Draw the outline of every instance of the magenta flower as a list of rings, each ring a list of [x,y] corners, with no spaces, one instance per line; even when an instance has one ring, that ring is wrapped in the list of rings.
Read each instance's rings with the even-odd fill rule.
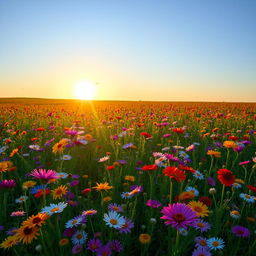
[[[31,172],[30,176],[33,176],[34,178],[46,181],[48,181],[52,179],[58,179],[59,176],[58,176],[56,172],[52,170],[40,169],[35,169]]]
[[[93,252],[96,252],[101,246],[102,248],[102,244],[101,241],[97,238],[92,238],[94,239],[90,239],[87,244],[87,249]]]
[[[0,189],[5,189],[12,188],[16,186],[16,183],[13,179],[9,180],[5,180],[7,179],[0,181]]]
[[[149,199],[146,204],[148,206],[152,208],[157,208],[161,207],[162,204],[158,201],[157,200],[153,200]]]
[[[250,230],[245,227],[237,225],[238,226],[233,226],[231,230],[233,234],[234,233],[236,236],[241,237],[249,237],[250,235]]]
[[[195,211],[193,211],[190,207],[183,203],[177,203],[170,205],[170,204],[166,207],[163,208],[161,212],[161,213],[165,214],[160,218],[166,220],[164,225],[170,225],[174,228],[176,228],[179,230],[182,228],[187,229],[187,226],[192,226],[194,223],[198,218]]]

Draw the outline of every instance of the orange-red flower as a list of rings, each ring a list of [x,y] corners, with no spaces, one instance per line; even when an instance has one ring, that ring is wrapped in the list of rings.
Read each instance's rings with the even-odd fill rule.
[[[232,172],[233,171],[231,171],[227,169],[219,169],[217,173],[218,174],[218,178],[221,183],[226,186],[232,186],[232,185],[235,181],[235,177]]]
[[[181,182],[185,180],[186,178],[186,176],[183,171],[178,169],[177,167],[173,166],[171,167],[170,166],[166,167],[163,171],[164,175],[170,177],[170,179],[174,179],[178,182]]]
[[[150,171],[155,170],[159,167],[158,166],[154,164],[155,165],[146,165],[142,167],[142,170],[145,171]]]

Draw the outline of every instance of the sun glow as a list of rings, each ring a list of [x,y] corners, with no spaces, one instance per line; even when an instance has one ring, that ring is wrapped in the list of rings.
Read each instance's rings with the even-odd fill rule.
[[[95,98],[96,94],[96,85],[91,82],[87,81],[81,81],[77,83],[74,88],[74,95],[77,99],[84,100],[93,100]]]

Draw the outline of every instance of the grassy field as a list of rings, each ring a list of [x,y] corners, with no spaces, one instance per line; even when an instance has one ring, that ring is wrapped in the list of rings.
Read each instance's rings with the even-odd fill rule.
[[[255,177],[256,159],[255,123],[256,119],[256,103],[147,102],[97,101],[90,102],[73,100],[10,98],[0,99],[0,255],[7,255],[140,255],[204,256],[215,255],[239,255],[245,251],[248,256],[255,255],[256,244],[255,239],[256,216],[255,205],[256,181]]]

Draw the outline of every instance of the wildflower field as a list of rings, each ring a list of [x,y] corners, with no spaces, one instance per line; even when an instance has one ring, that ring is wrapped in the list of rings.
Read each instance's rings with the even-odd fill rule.
[[[256,126],[256,105],[248,103],[142,102],[92,102],[68,100],[17,99],[1,99],[0,105],[0,255],[95,255],[99,256],[118,255],[159,255],[182,256],[239,255],[244,252],[248,255],[255,255],[256,245],[256,181],[255,177],[256,159]]]

